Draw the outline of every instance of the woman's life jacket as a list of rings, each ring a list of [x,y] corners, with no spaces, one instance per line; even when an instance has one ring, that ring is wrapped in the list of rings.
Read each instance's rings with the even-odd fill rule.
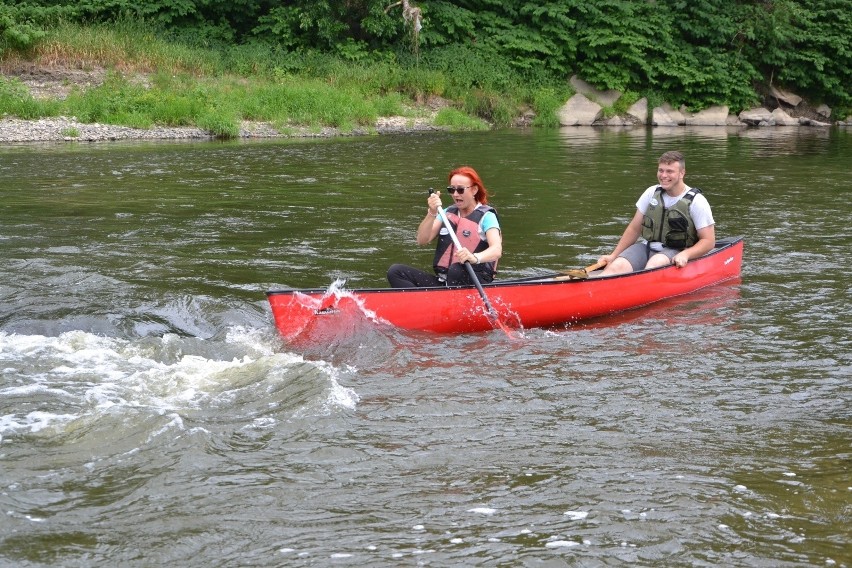
[[[658,186],[651,200],[643,220],[641,237],[649,242],[661,242],[665,247],[680,250],[693,246],[698,240],[697,230],[689,212],[689,208],[695,196],[703,191],[699,188],[690,188],[685,195],[669,208],[665,208],[663,200],[663,188]]]
[[[469,216],[463,218],[458,215],[458,207],[454,205],[445,209],[445,213],[450,224],[454,229],[460,245],[473,253],[480,253],[489,247],[488,242],[479,238],[479,223],[485,214],[490,211],[497,215],[496,210],[491,206],[479,204]],[[454,263],[453,256],[455,252],[455,247],[451,237],[446,228],[442,226],[439,236],[433,263],[433,268],[438,276],[445,275],[451,263]],[[479,277],[486,282],[492,281],[496,271],[497,261],[470,264]]]

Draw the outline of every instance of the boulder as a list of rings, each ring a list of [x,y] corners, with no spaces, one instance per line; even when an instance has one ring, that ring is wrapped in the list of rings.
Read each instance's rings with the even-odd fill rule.
[[[666,102],[662,107],[656,107],[653,111],[653,123],[656,125],[663,125],[664,122],[671,126],[682,126],[686,124],[686,115],[678,109],[673,108]]]
[[[601,105],[591,101],[581,93],[577,93],[568,100],[566,104],[559,108],[556,113],[561,126],[590,126],[602,115],[602,109]]]
[[[605,126],[625,126],[632,125],[632,123],[618,116],[614,116],[605,121]]]
[[[703,110],[693,115],[687,115],[685,125],[696,126],[726,126],[729,113],[729,107],[716,105]]]
[[[657,107],[653,109],[651,123],[654,126],[661,126],[665,127],[670,126],[679,126],[678,122],[662,107]]]
[[[791,116],[780,108],[776,108],[776,109],[772,111],[772,115],[775,121],[775,124],[781,126],[795,126],[799,125],[799,120]]]
[[[832,125],[829,123],[823,122],[812,119],[805,117],[799,117],[799,124],[804,126],[825,127],[829,127]]]
[[[773,86],[770,86],[770,94],[774,97],[780,102],[783,102],[791,107],[795,107],[799,105],[803,100],[800,96],[784,91]]]
[[[832,115],[832,109],[825,104],[821,104],[816,110],[817,114],[827,119]]]
[[[651,123],[655,126],[676,126],[685,124],[685,117],[679,110],[675,109],[666,103],[659,107],[655,107],[652,112]]]
[[[600,104],[603,107],[610,107],[622,96],[619,91],[613,90],[601,91],[574,75],[569,80],[569,84],[574,88],[575,92],[583,95],[589,99]]]
[[[642,124],[648,124],[649,122],[647,99],[643,97],[631,106],[627,111],[628,115],[638,120]]]
[[[765,108],[762,107],[743,111],[738,116],[739,120],[748,125],[754,126],[765,125],[771,120],[773,126],[775,123],[773,116],[771,112]]]

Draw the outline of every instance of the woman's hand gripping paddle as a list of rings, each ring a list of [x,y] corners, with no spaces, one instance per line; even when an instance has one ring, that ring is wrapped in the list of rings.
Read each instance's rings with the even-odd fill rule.
[[[511,338],[512,336],[511,330],[499,319],[499,316],[491,304],[477,276],[475,271],[469,261],[465,261],[464,265],[472,282],[475,286],[487,310],[488,316],[495,325],[499,327]],[[457,236],[445,213],[444,209],[439,205],[437,208],[438,214],[444,226],[447,230],[451,238],[456,249],[462,248]],[[430,187],[430,194],[434,192]]]

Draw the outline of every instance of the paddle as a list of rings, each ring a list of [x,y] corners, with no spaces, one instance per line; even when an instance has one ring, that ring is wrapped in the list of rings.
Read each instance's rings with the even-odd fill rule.
[[[585,279],[589,277],[589,273],[606,265],[602,262],[598,262],[596,263],[581,269],[571,269],[563,272],[563,276],[559,276],[553,279],[559,281],[564,280]]]
[[[472,266],[469,261],[465,261],[464,264],[470,278],[477,290],[487,309],[489,318],[501,328],[505,332],[511,336],[510,330],[500,321],[497,313],[491,304]],[[439,205],[437,208],[438,214],[444,226],[447,230],[457,250],[462,248],[455,232],[447,217],[443,208]]]

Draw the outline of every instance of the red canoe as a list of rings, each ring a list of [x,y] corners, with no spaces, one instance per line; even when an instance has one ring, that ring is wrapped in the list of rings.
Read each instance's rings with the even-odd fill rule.
[[[583,279],[568,279],[560,273],[522,279],[498,281],[482,286],[498,317],[499,324],[516,328],[550,327],[618,312],[689,293],[720,282],[739,277],[742,265],[743,243],[742,236],[718,240],[715,248],[703,257],[691,261],[683,268],[669,266],[621,275]],[[291,340],[315,326],[345,327],[351,324],[351,318],[365,318],[405,329],[444,333],[477,332],[494,329],[494,324],[476,288],[472,286],[395,289],[361,289],[347,290],[334,285],[327,290],[279,290],[267,292],[276,326],[286,340]]]

